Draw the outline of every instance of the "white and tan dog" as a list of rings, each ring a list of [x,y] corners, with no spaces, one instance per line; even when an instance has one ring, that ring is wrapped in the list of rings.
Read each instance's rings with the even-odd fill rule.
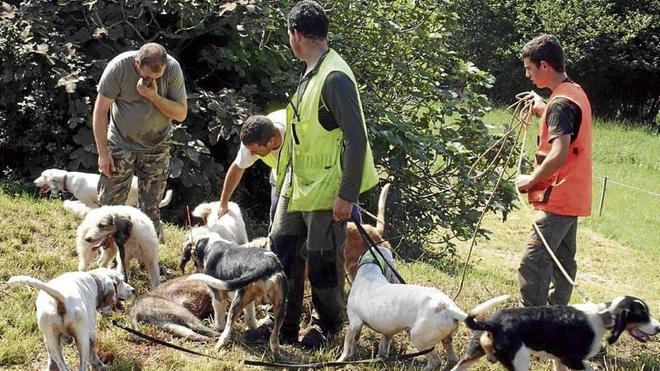
[[[134,207],[126,206],[104,206],[90,211],[77,229],[77,237],[76,242],[79,259],[78,270],[87,270],[94,260],[100,250],[99,266],[109,268],[118,253],[119,255],[117,270],[128,277],[128,268],[132,259],[137,258],[148,270],[152,289],[160,284],[159,265],[159,241],[152,221],[142,212]]]
[[[60,340],[62,336],[68,335],[75,339],[78,349],[80,361],[79,370],[87,370],[88,363],[96,370],[105,369],[105,365],[101,362],[96,352],[96,312],[98,308],[104,316],[110,315],[113,310],[121,308],[121,301],[127,299],[132,296],[134,291],[132,287],[125,283],[121,274],[115,271],[104,268],[99,268],[88,272],[68,272],[46,283],[33,277],[25,276],[14,276],[9,279],[8,284],[25,284],[40,290],[36,302],[36,314],[39,327],[43,334],[49,357],[47,369],[69,370],[63,358]]]
[[[33,182],[39,189],[40,194],[49,192],[54,196],[61,192],[70,192],[81,203],[65,203],[65,209],[82,217],[91,209],[99,207],[97,189],[97,185],[100,177],[99,174],[95,174],[79,172],[70,172],[65,170],[52,168],[42,171],[41,175]],[[138,200],[138,179],[134,176],[131,183],[131,187],[125,205],[137,206]],[[159,205],[161,208],[166,206],[171,202],[172,196],[172,190],[168,190]]]
[[[406,284],[393,284],[398,282],[380,255],[376,260],[368,250],[360,258],[357,273],[348,298],[347,313],[349,324],[342,353],[338,361],[345,361],[353,355],[362,326],[366,325],[383,336],[379,345],[379,356],[387,357],[392,336],[404,330],[409,330],[412,344],[420,351],[432,349],[426,356],[428,361],[425,370],[430,370],[440,365],[441,361],[439,354],[434,348],[441,341],[449,361],[455,363],[459,360],[452,346],[452,336],[459,326],[468,316],[446,295],[435,288]],[[507,298],[499,297],[490,300],[478,306],[470,313],[479,313],[491,306]],[[394,267],[394,262],[391,252],[384,248],[379,248],[385,258]]]

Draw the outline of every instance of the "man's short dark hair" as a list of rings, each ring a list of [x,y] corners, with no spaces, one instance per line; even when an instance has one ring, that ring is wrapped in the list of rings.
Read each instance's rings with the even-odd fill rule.
[[[272,121],[267,116],[261,115],[254,115],[249,117],[243,124],[241,129],[240,136],[241,143],[245,145],[250,145],[255,143],[260,145],[265,146],[275,133],[275,127]]]
[[[148,66],[152,71],[156,71],[165,66],[167,58],[167,53],[164,47],[159,44],[155,43],[147,43],[142,46],[138,51],[135,58],[141,66]]]
[[[310,0],[304,0],[298,2],[291,10],[288,17],[288,26],[290,31],[295,31],[301,33],[304,37],[314,39],[323,39],[327,38],[329,22],[324,10],[316,1]]]
[[[563,49],[558,39],[554,35],[542,34],[528,42],[522,49],[522,59],[527,58],[538,67],[541,61],[546,61],[556,72],[565,72],[565,67],[564,54]]]

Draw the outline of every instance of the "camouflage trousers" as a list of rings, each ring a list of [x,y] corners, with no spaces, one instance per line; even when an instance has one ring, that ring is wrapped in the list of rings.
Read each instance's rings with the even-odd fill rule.
[[[151,150],[142,152],[135,152],[123,150],[109,143],[108,145],[114,162],[114,170],[112,178],[101,175],[97,188],[100,205],[121,205],[125,203],[131,186],[132,178],[135,174],[138,179],[138,206],[152,221],[161,240],[163,235],[160,220],[159,204],[163,197],[167,182],[170,158],[169,145],[163,144]]]
[[[289,285],[286,314],[281,331],[283,337],[297,337],[299,331],[303,300],[305,271],[307,264],[307,276],[311,285],[312,301],[315,311],[311,322],[319,325],[323,330],[335,333],[339,331],[343,323],[345,304],[343,285],[344,275],[344,263],[343,252],[345,244],[347,222],[333,222],[332,210],[305,212],[287,212],[289,198],[281,196],[278,201],[270,235],[272,250],[282,263]]]
[[[523,306],[565,305],[569,303],[573,287],[566,279],[551,257],[536,231],[532,228],[526,244],[525,249],[518,271],[518,275]],[[536,223],[551,249],[570,277],[574,280],[577,270],[577,265],[575,260],[576,250],[577,216],[564,216],[542,211],[538,211],[535,216]]]

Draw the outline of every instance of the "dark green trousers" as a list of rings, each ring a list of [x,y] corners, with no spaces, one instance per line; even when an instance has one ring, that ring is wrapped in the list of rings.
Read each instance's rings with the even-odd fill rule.
[[[518,271],[518,275],[523,306],[564,305],[569,303],[573,287],[566,279],[554,262],[535,230],[532,228],[526,244],[524,253]],[[577,265],[575,260],[576,248],[577,216],[563,216],[539,210],[534,217],[547,243],[573,281],[577,271]]]
[[[344,269],[343,251],[346,238],[346,222],[333,222],[331,210],[304,212],[287,212],[289,199],[282,196],[278,202],[270,235],[272,249],[283,265],[289,284],[287,311],[281,332],[285,336],[297,336],[300,325],[304,288],[305,266],[307,266],[307,275],[311,288],[313,306],[315,311],[313,321],[319,324],[324,331],[338,332],[343,324],[345,301],[343,289]]]

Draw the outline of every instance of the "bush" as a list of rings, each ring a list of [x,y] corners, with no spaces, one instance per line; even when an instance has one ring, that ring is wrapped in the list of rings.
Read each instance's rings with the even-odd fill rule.
[[[242,0],[229,2],[177,0],[165,2],[82,2],[59,0],[56,5],[40,1],[24,1],[16,8],[5,4],[0,23],[0,59],[2,66],[0,89],[7,92],[0,98],[2,130],[0,134],[0,166],[31,177],[46,167],[62,167],[72,170],[94,170],[97,158],[91,131],[91,113],[96,83],[108,60],[122,51],[134,49],[146,41],[160,42],[182,64],[189,96],[189,115],[185,122],[174,129],[170,186],[175,188],[174,212],[165,215],[166,219],[184,222],[183,205],[216,198],[224,170],[236,155],[239,126],[249,114],[285,106],[288,92],[293,92],[301,66],[289,50],[285,18],[290,2]],[[427,1],[358,2],[343,0],[331,2],[331,45],[347,59],[357,75],[374,154],[383,180],[394,183],[392,198],[388,230],[404,233],[407,244],[421,246],[438,226],[444,227],[441,241],[450,245],[455,238],[467,238],[495,181],[493,172],[477,179],[467,177],[471,162],[494,140],[481,120],[489,105],[482,92],[492,83],[492,78],[452,50],[449,43],[458,21],[445,2]],[[263,215],[260,229],[265,224],[268,187],[265,167],[249,172],[235,198],[250,215]],[[500,191],[492,209],[507,212],[511,207],[512,189]],[[375,210],[376,190],[363,197],[368,209]]]

